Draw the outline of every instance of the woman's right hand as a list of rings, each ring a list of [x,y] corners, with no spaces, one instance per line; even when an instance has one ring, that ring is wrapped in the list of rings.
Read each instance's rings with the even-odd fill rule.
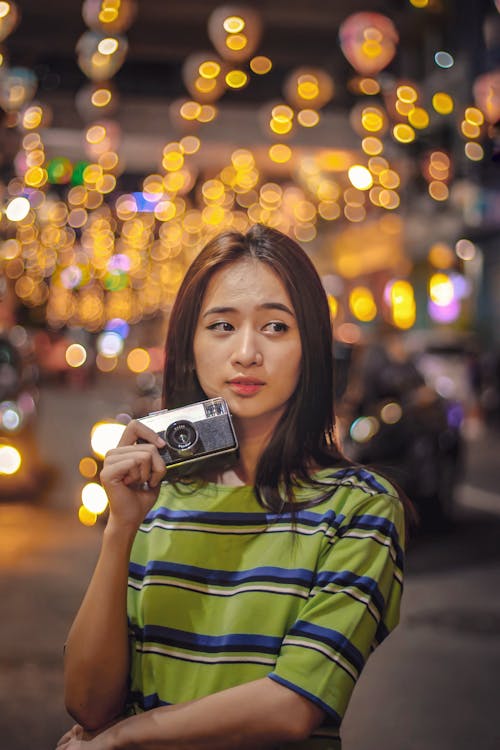
[[[165,463],[157,450],[165,446],[165,441],[154,432],[139,421],[132,420],[127,426],[116,448],[109,451],[106,455],[100,476],[101,482],[108,496],[110,511],[110,521],[116,522],[137,529],[147,513],[154,504],[158,496],[161,481],[165,474]]]

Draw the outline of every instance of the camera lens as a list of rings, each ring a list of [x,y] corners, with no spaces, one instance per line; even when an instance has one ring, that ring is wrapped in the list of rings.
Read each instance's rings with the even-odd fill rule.
[[[187,421],[179,421],[171,424],[165,432],[165,439],[169,446],[176,451],[183,452],[189,450],[197,441],[198,435],[193,425]]]

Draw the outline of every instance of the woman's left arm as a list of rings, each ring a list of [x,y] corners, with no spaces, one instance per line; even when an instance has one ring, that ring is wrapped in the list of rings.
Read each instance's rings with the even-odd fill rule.
[[[207,696],[192,702],[154,709],[123,720],[89,742],[73,739],[66,744],[58,746],[58,750],[262,750],[275,747],[281,743],[300,741],[307,738],[323,721],[324,712],[311,701],[268,678],[263,678]]]

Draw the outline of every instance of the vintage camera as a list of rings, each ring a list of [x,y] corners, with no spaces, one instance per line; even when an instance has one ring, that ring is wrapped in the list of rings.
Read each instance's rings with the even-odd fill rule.
[[[228,454],[237,454],[238,444],[227,403],[221,396],[175,409],[155,412],[137,420],[154,431],[166,441],[166,446],[159,450],[167,468],[176,470],[176,473],[187,473],[200,462]]]

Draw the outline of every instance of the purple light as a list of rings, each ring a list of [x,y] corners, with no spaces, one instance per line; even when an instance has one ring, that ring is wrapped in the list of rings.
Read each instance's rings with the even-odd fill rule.
[[[66,289],[72,289],[78,286],[82,279],[82,273],[81,269],[77,266],[71,265],[62,270],[60,274],[60,278],[63,285]]]
[[[122,339],[126,339],[129,333],[129,326],[125,320],[118,318],[114,318],[107,322],[105,327],[105,331],[115,333],[119,335]]]
[[[111,271],[116,270],[126,272],[130,271],[131,263],[130,258],[124,254],[114,254],[110,259],[108,263],[108,270]]]
[[[458,299],[454,298],[447,306],[439,306],[430,299],[428,303],[428,313],[432,320],[438,323],[446,324],[454,322],[458,317],[460,313],[460,303]]]

